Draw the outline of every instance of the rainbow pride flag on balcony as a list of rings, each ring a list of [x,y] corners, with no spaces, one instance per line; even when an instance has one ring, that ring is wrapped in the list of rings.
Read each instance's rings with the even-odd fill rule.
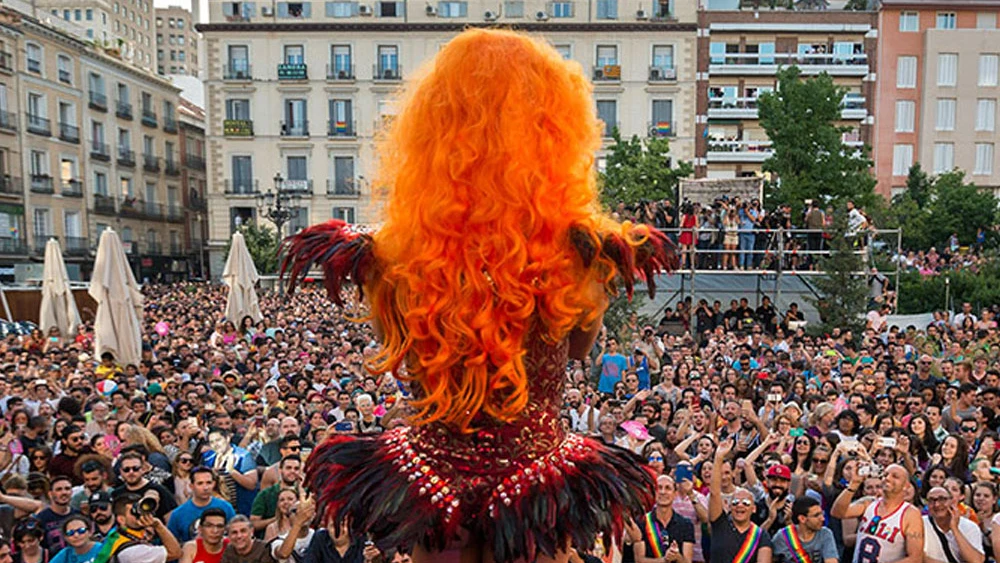
[[[339,121],[335,121],[334,128],[335,133],[340,134],[348,134],[348,125],[346,121],[341,121],[337,120]]]
[[[656,123],[654,127],[654,133],[658,136],[668,136],[672,133],[671,123],[668,121],[662,121]]]

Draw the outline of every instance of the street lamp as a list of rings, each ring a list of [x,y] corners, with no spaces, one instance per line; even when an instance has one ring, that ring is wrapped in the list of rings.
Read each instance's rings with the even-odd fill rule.
[[[297,215],[300,198],[299,190],[286,188],[286,184],[279,171],[274,178],[274,189],[257,193],[257,202],[262,216],[274,223],[277,229],[279,240],[284,238],[283,226]],[[283,288],[279,282],[279,294],[283,294]]]

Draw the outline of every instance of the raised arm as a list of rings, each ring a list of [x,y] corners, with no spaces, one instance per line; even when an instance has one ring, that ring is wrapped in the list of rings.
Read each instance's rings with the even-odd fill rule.
[[[852,502],[852,497],[857,493],[865,478],[856,470],[851,481],[847,487],[840,493],[831,507],[830,511],[830,515],[835,518],[843,519],[848,518],[858,518],[863,515],[871,499],[867,498]]]
[[[727,440],[720,442],[716,450],[712,475],[710,482],[709,514],[709,522],[713,522],[721,516],[723,512],[722,487],[722,472],[720,468],[726,457],[733,449],[735,445],[734,440]]]

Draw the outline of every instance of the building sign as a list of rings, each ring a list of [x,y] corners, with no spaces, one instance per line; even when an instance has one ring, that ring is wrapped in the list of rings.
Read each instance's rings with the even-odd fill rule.
[[[278,80],[305,80],[308,78],[307,73],[307,65],[303,63],[284,63],[278,65]]]
[[[228,119],[223,121],[224,136],[231,137],[251,137],[254,135],[253,130],[253,122],[250,120],[230,120]]]

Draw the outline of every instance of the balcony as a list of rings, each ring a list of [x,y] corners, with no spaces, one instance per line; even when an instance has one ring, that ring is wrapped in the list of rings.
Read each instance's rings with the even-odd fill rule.
[[[17,125],[16,114],[12,112],[0,111],[0,129],[10,131],[17,131]]]
[[[387,65],[377,64],[373,66],[373,80],[378,81],[400,81],[402,78],[402,69],[401,65]]]
[[[72,236],[64,237],[63,252],[68,256],[87,256],[90,252],[89,240],[85,237]]]
[[[291,123],[281,122],[280,126],[281,130],[281,137],[309,137],[308,121],[306,120]]]
[[[118,101],[116,105],[116,116],[123,119],[129,120],[133,120],[133,109],[132,104],[128,103],[129,102]]]
[[[33,237],[33,245],[31,249],[32,253],[40,256],[44,255],[47,242],[51,239],[59,239],[52,234],[38,234]]]
[[[594,66],[592,75],[593,81],[604,81],[621,82],[621,65],[617,64],[610,65]]]
[[[129,167],[134,167],[136,163],[135,160],[135,155],[134,151],[127,149],[119,148],[117,161],[119,165]]]
[[[865,76],[869,73],[867,55],[863,53],[853,54],[811,53],[800,54],[796,53],[713,53],[710,57],[709,73],[713,75],[774,75],[782,67],[797,65],[804,75],[816,75],[825,72],[833,76]]]
[[[109,145],[108,144],[95,141],[92,141],[90,151],[91,158],[95,160],[106,162],[110,161]]]
[[[668,121],[651,121],[647,123],[647,129],[649,137],[671,137],[675,135],[675,132],[672,125],[672,122]]]
[[[157,116],[155,112],[149,109],[142,109],[142,116],[141,121],[143,125],[154,128],[158,127]]]
[[[758,97],[726,97],[709,97],[708,102],[708,117],[711,119],[756,119],[758,115]]]
[[[53,178],[47,174],[32,174],[30,177],[30,186],[31,192],[39,194],[45,194],[49,195],[54,193],[53,182]]]
[[[168,204],[165,208],[165,216],[168,221],[173,222],[182,222],[186,219],[183,210],[179,206],[175,205]]]
[[[351,178],[346,181],[338,182],[333,179],[327,179],[327,195],[330,196],[341,197],[358,198],[360,195],[360,190]]]
[[[145,253],[143,254],[154,256],[163,256],[163,247],[161,243],[154,241],[149,242],[145,243]]]
[[[340,137],[353,138],[357,136],[356,121],[346,121],[330,120],[328,123],[328,137]]]
[[[145,218],[145,213],[144,202],[132,196],[126,196],[121,201],[119,213],[122,217],[138,218],[140,219]]]
[[[145,217],[149,219],[158,220],[162,221],[166,217],[163,205],[153,202],[145,202],[142,206],[142,211]]]
[[[277,67],[277,72],[278,80],[281,81],[308,80],[308,73],[307,64],[303,63],[280,63]]]
[[[228,119],[223,121],[223,133],[225,137],[254,137],[253,120],[246,120]]]
[[[205,198],[198,196],[200,197],[192,197],[189,199],[188,206],[191,210],[201,212],[207,212],[207,202]]]
[[[225,192],[224,193],[229,196],[256,196],[259,191],[258,188],[258,180],[254,179],[240,179],[236,180],[230,179],[226,179],[224,188]]]
[[[23,197],[23,186],[21,182],[21,178],[8,175],[2,175],[0,178],[0,195],[7,196],[12,196]]]
[[[171,243],[169,247],[171,256],[183,256],[188,254],[191,252],[186,251],[184,247],[179,243]]]
[[[175,118],[171,116],[165,116],[163,128],[164,132],[171,133],[178,133],[177,122]]]
[[[60,122],[59,127],[59,138],[65,142],[76,143],[80,143],[80,131],[78,127]]]
[[[176,160],[171,159],[164,159],[164,174],[171,176],[177,176],[181,173]]]
[[[32,133],[47,137],[51,137],[51,124],[50,120],[39,116],[28,113],[27,115],[27,130]]]
[[[866,99],[860,95],[851,93],[846,95],[843,100],[841,113],[843,119],[848,120],[866,119],[868,115],[866,104]]]
[[[92,109],[103,112],[106,112],[108,108],[106,95],[92,90],[89,93],[89,101],[88,106]]]
[[[94,194],[94,213],[102,215],[116,215],[116,207],[114,198],[108,195]]]
[[[648,82],[659,82],[676,81],[677,77],[676,69],[672,67],[660,66],[649,66]]]
[[[205,170],[206,166],[205,159],[201,156],[186,154],[185,157],[185,165],[189,168],[197,170]]]
[[[284,191],[292,193],[299,196],[308,195],[312,195],[313,189],[313,181],[304,179],[287,179],[283,181],[282,187]]]
[[[227,65],[223,65],[223,80],[240,81],[248,81],[252,80],[252,68],[248,61],[233,60]]]
[[[707,161],[712,162],[753,163],[760,163],[773,155],[770,141],[760,140],[713,140],[708,141]]]
[[[143,170],[150,172],[160,172],[160,159],[154,155],[144,154],[143,157]]]
[[[355,69],[354,65],[339,65],[327,64],[326,68],[327,72],[326,76],[328,81],[351,81],[355,80]]]
[[[11,53],[6,51],[0,51],[0,72],[13,73],[13,59]]]
[[[22,239],[14,237],[8,237],[4,236],[0,238],[0,254],[5,255],[27,255],[27,247],[26,242]]]
[[[73,197],[78,198],[83,197],[83,181],[76,179],[69,180],[64,180],[60,194],[65,197]]]

